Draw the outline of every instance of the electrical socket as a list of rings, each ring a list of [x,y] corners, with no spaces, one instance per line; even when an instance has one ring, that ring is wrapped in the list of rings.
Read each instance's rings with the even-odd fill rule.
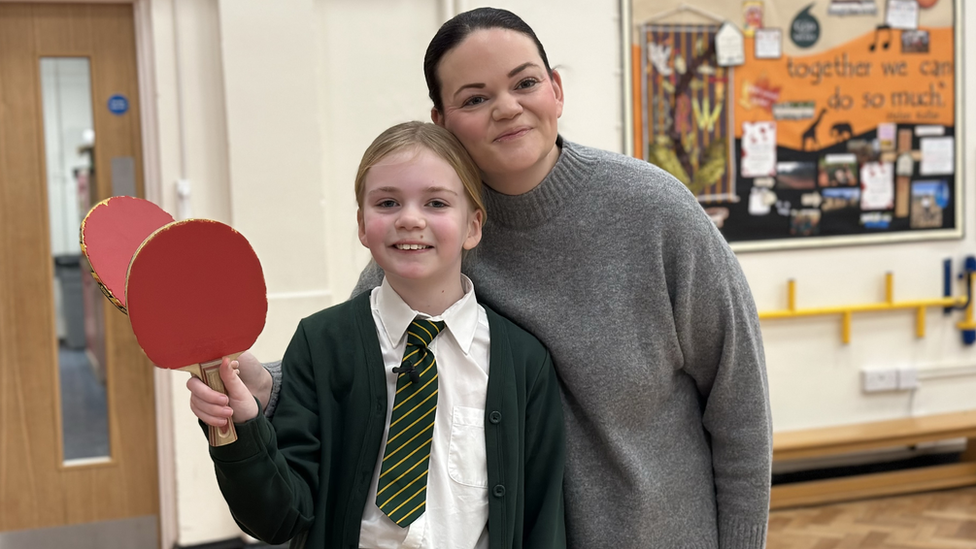
[[[871,392],[894,391],[899,389],[899,371],[895,369],[862,370],[862,388],[864,392]]]
[[[898,370],[898,390],[910,390],[919,387],[918,372],[917,368],[903,368]]]

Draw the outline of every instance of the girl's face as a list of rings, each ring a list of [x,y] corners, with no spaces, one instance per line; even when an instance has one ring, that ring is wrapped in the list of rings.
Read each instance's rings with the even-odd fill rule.
[[[458,175],[448,162],[424,147],[412,147],[390,154],[368,169],[364,182],[362,206],[358,213],[359,237],[363,245],[369,248],[374,259],[385,272],[395,289],[420,284],[427,288],[449,287],[460,283],[461,250],[474,248],[480,240],[482,213],[474,210]]]
[[[559,151],[555,144],[557,133],[557,120],[562,114],[563,98],[560,76],[554,71],[550,78],[533,40],[520,32],[495,28],[474,31],[457,46],[444,55],[436,69],[440,80],[443,112],[432,109],[432,120],[452,132],[466,148],[483,173],[485,182],[497,191],[507,194],[521,194],[534,188],[549,172],[558,158]]]

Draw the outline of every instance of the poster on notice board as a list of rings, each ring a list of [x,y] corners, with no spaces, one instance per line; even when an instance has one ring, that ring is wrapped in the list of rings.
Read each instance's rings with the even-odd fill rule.
[[[630,79],[626,87],[629,152],[668,171],[686,185],[736,251],[962,237],[962,162],[957,128],[961,100],[959,0],[697,0],[623,0],[625,35]],[[729,64],[722,60],[740,56],[741,63]],[[721,51],[733,42],[737,51]]]

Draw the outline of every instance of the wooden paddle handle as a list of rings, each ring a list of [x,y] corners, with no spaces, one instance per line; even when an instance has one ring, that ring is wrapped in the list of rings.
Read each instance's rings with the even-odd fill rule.
[[[189,372],[203,381],[209,388],[226,395],[227,391],[219,374],[219,369],[222,359],[189,366],[180,369]],[[217,447],[232,443],[237,440],[237,436],[232,419],[229,419],[227,425],[222,427],[209,426],[209,442],[211,446]],[[228,357],[232,360],[236,359],[241,353],[237,353]]]

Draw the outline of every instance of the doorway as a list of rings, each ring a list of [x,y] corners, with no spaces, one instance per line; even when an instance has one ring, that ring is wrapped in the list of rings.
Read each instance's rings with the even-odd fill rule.
[[[112,195],[144,196],[141,134],[133,7],[125,4],[0,4],[0,399],[0,547],[151,548],[159,547],[159,504],[153,368],[133,338],[127,318],[100,295],[78,246],[78,227],[89,207]]]

